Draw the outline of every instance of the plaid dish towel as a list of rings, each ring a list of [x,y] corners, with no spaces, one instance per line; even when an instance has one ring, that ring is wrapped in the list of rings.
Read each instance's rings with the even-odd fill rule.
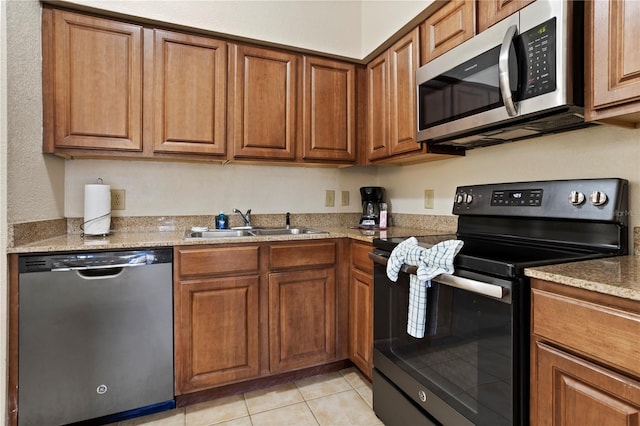
[[[410,274],[408,315],[407,324],[407,334],[417,338],[423,338],[425,330],[427,299],[427,290],[431,284],[431,279],[443,273],[450,274],[454,273],[453,260],[464,244],[461,240],[448,240],[437,244],[430,248],[419,247],[416,237],[411,237],[397,245],[390,255],[387,265],[387,275],[393,282],[397,281],[398,274],[403,264],[417,266],[417,274]]]

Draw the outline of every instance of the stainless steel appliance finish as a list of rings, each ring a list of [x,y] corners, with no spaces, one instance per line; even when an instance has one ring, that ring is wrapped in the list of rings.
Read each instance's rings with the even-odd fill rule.
[[[582,2],[547,0],[538,0],[420,68],[416,73],[417,87],[417,140],[428,143],[432,151],[444,146],[466,149],[534,137],[543,134],[571,130],[587,126],[583,119],[582,36]]]
[[[376,239],[371,257],[374,262],[374,356],[373,393],[374,411],[388,426],[400,424],[487,425],[528,425],[529,374],[530,284],[523,268],[626,254],[628,250],[628,182],[621,179],[584,179],[577,180],[526,182],[458,187],[454,196],[453,213],[459,216],[456,235],[418,236],[419,244],[429,247],[448,239],[461,239],[465,244],[454,260],[455,274],[435,277],[427,292],[425,337],[419,340],[406,333],[409,277],[417,268],[405,265],[395,284],[387,278],[385,265],[392,250],[403,238]]]
[[[172,267],[172,249],[21,256],[19,282],[19,363],[18,425],[58,425],[95,419],[95,423],[112,423],[118,420],[174,407]]]

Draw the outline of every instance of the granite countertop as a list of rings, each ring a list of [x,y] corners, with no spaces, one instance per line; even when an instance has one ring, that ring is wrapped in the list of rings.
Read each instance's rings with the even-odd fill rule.
[[[640,256],[623,256],[538,267],[525,269],[525,275],[531,277],[610,295],[640,301]]]
[[[184,231],[152,232],[116,232],[104,237],[83,237],[78,234],[66,234],[43,240],[19,246],[8,248],[7,252],[20,254],[91,250],[161,247],[167,246],[264,242],[320,239],[333,238],[348,238],[368,242],[372,242],[374,238],[385,237],[404,237],[424,235],[434,235],[449,234],[449,232],[418,228],[391,227],[386,230],[379,231],[356,229],[346,227],[320,228],[314,228],[328,233],[322,234],[308,234],[269,236],[257,236],[204,239],[184,239]]]

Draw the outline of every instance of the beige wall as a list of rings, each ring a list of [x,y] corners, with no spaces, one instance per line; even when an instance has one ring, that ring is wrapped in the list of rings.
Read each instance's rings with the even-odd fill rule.
[[[7,189],[7,116],[3,112],[0,116],[0,294],[6,295],[0,298],[0,342],[0,369],[5,379],[0,379],[0,407],[7,407],[7,389],[6,376],[8,378],[6,353],[7,343],[7,306],[6,297],[8,293],[7,284],[7,258],[6,254],[7,240],[7,201],[6,197]],[[0,1],[0,111],[7,111],[7,83],[6,74],[7,68],[6,35],[6,5],[5,1]],[[2,409],[0,416],[4,421],[6,410]]]
[[[8,107],[7,111],[8,129],[8,200],[7,213],[9,223],[33,221],[64,217],[64,161],[58,158],[42,154],[42,108],[41,21],[40,4],[36,1],[7,1],[7,89]]]

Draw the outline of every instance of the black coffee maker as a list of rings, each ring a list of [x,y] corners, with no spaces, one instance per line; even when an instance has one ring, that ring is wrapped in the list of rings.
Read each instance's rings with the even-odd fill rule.
[[[380,207],[384,200],[384,188],[380,187],[361,187],[360,190],[362,202],[362,216],[360,222],[360,226],[373,227],[377,227],[380,222]]]

